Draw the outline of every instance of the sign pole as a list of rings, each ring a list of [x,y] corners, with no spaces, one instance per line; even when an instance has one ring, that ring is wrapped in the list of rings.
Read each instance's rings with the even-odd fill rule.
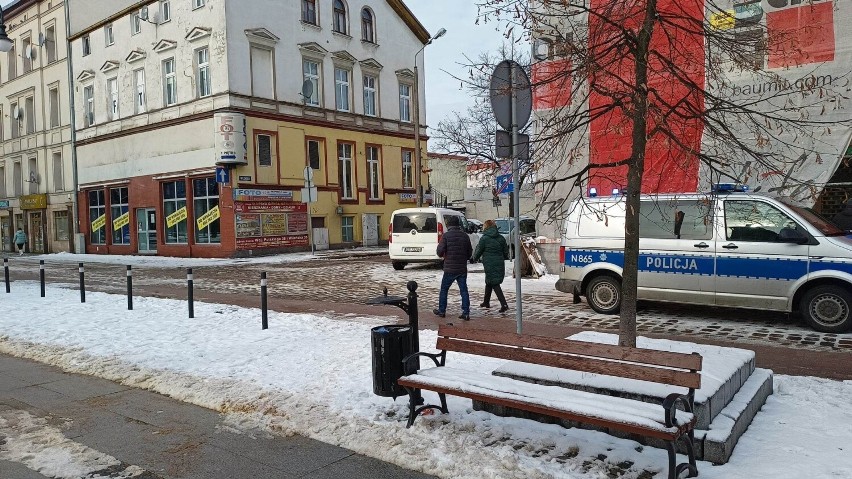
[[[514,262],[516,294],[516,315],[517,333],[522,334],[522,278],[520,255],[522,252],[520,245],[520,223],[519,219],[520,213],[519,203],[520,203],[519,187],[518,142],[517,95],[517,86],[515,80],[515,72],[517,65],[511,61],[510,66],[511,90],[511,125],[512,147],[512,182],[513,190],[512,194],[513,200],[514,232],[515,232],[513,240],[515,253]]]

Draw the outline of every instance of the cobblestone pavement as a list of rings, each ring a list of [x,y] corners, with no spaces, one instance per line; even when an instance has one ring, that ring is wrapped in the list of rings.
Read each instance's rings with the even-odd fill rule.
[[[332,305],[336,303],[362,304],[368,299],[379,295],[385,286],[391,295],[406,295],[405,283],[414,279],[419,285],[421,316],[428,313],[437,302],[440,270],[430,265],[407,266],[404,271],[394,271],[385,255],[347,257],[339,255],[317,259],[283,264],[234,263],[227,265],[193,267],[196,292],[259,295],[260,271],[267,271],[270,297],[293,300],[325,301]],[[774,312],[650,303],[641,303],[637,320],[640,334],[675,335],[721,341],[797,348],[821,351],[852,352],[852,333],[830,334],[814,332],[794,315]],[[618,317],[594,313],[585,303],[572,304],[571,297],[552,288],[552,281],[524,279],[524,321],[602,330],[618,331]],[[149,295],[179,297],[186,288],[185,268],[134,267],[134,286]],[[88,263],[86,267],[87,288],[116,293],[125,292],[125,267],[121,265]],[[77,288],[77,263],[57,262],[47,257],[46,275],[49,282]],[[469,278],[473,318],[499,315],[495,310],[485,311],[477,307],[484,290],[480,265],[473,265]],[[37,279],[38,267],[37,258],[14,259],[12,279]],[[503,285],[510,305],[514,305],[514,281],[509,277]],[[459,311],[457,291],[452,289],[448,314]],[[515,317],[511,310],[503,316],[509,320]]]

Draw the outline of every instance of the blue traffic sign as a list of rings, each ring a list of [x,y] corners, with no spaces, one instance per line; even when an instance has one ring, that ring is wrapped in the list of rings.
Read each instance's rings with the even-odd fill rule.
[[[226,184],[230,183],[230,169],[222,167],[217,167],[215,175],[216,175],[216,183],[222,183]]]
[[[504,175],[498,176],[496,177],[497,183],[496,189],[498,194],[510,193],[513,192],[513,183],[511,174]]]

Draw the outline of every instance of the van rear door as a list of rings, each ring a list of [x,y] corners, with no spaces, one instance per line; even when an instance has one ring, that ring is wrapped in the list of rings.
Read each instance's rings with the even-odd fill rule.
[[[437,260],[436,251],[438,240],[438,223],[436,214],[432,212],[397,212],[392,219],[391,246],[394,256],[403,257],[410,256],[414,257],[427,256],[434,256]]]

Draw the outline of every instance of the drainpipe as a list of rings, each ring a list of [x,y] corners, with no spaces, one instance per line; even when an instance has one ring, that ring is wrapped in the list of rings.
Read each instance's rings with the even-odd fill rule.
[[[73,236],[72,245],[75,253],[85,253],[85,251],[76,251],[77,243],[77,237],[79,233],[79,213],[78,196],[79,184],[77,160],[76,127],[75,123],[76,119],[73,68],[72,58],[70,22],[69,6],[70,0],[65,0],[64,5],[64,9],[66,29],[66,59],[68,71],[69,99],[70,104],[71,150],[72,171],[73,185]]]

